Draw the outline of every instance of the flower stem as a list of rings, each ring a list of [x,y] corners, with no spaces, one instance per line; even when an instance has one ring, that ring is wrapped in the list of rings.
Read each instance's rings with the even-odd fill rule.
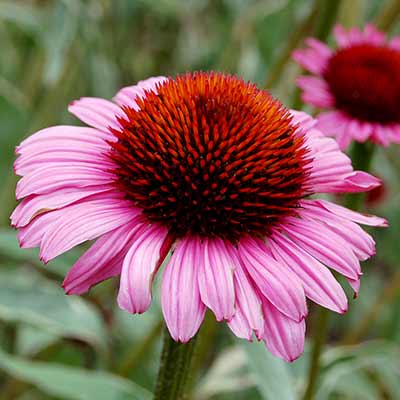
[[[184,400],[188,398],[188,392],[191,369],[196,342],[196,337],[192,338],[188,343],[184,344],[176,342],[171,338],[167,329],[164,329],[164,340],[159,370],[155,392],[154,400]]]
[[[312,344],[311,357],[308,377],[308,381],[305,393],[302,400],[309,400],[314,399],[318,379],[319,375],[320,365],[320,359],[328,331],[329,319],[329,311],[324,308],[319,308],[318,312],[316,315],[316,323],[314,327],[313,346]]]

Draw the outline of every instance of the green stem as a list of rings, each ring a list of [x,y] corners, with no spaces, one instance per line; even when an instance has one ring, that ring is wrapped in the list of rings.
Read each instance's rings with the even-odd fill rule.
[[[328,333],[329,311],[324,308],[319,308],[316,317],[317,319],[314,327],[313,346],[312,344],[311,357],[307,385],[303,400],[310,400],[314,399],[320,368],[320,359],[325,341]]]
[[[354,170],[369,171],[371,166],[373,156],[375,148],[374,144],[367,142],[363,143],[355,142],[354,141],[350,156]],[[346,207],[355,210],[362,210],[364,205],[365,193],[356,193],[354,194],[348,194],[345,198],[344,202]]]
[[[188,343],[184,344],[176,342],[171,338],[169,333],[166,328],[164,331],[164,340],[159,371],[155,391],[154,400],[184,400],[188,399],[188,392],[191,369],[196,341],[196,337],[192,338]]]

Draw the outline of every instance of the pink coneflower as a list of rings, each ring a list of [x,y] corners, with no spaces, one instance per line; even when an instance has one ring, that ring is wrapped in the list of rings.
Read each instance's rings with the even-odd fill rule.
[[[347,310],[347,300],[343,290],[327,267],[342,273],[357,293],[361,272],[359,262],[374,254],[374,240],[356,224],[383,226],[387,223],[381,218],[359,214],[325,200],[307,199],[311,194],[367,191],[379,185],[379,181],[368,173],[353,171],[350,159],[339,150],[335,141],[325,137],[313,127],[314,121],[307,114],[288,111],[265,91],[236,77],[217,73],[194,73],[171,78],[152,78],[121,90],[115,97],[116,104],[98,98],[83,98],[70,104],[69,111],[92,127],[56,126],[42,130],[23,141],[17,149],[16,173],[23,176],[17,186],[17,199],[24,198],[12,214],[12,224],[20,229],[19,238],[22,247],[40,246],[40,258],[46,262],[84,241],[98,239],[70,270],[63,284],[67,294],[81,294],[100,281],[116,275],[121,275],[118,302],[120,307],[132,313],[143,313],[150,307],[152,280],[169,252],[162,278],[162,311],[171,336],[177,341],[186,342],[195,335],[203,319],[207,307],[213,311],[218,321],[226,320],[236,336],[251,340],[254,335],[264,341],[272,353],[287,360],[295,360],[303,351],[307,310],[306,297],[323,306],[340,313]]]
[[[371,25],[367,25],[363,32],[354,27],[347,32],[339,25],[334,28],[334,35],[338,45],[335,51],[316,39],[310,38],[306,41],[308,48],[301,50],[296,50],[293,54],[294,59],[313,75],[298,77],[298,86],[303,90],[302,98],[305,102],[322,109],[331,109],[319,114],[317,128],[327,135],[335,136],[341,149],[345,149],[352,140],[363,142],[370,140],[378,144],[386,146],[393,142],[400,144],[400,35],[387,42],[384,33],[378,31]]]

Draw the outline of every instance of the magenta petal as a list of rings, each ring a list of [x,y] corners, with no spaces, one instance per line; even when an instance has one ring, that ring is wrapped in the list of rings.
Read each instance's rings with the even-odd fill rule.
[[[262,310],[261,301],[255,287],[243,266],[238,261],[234,274],[234,279],[236,302],[235,306],[236,311],[232,319],[227,323],[236,336],[250,340],[251,341],[253,330],[258,338],[262,336],[264,328],[264,320]]]
[[[303,287],[295,275],[290,271],[280,266],[267,251],[265,245],[257,243],[254,239],[246,238],[239,241],[239,253],[245,267],[263,295],[277,308],[283,313],[294,320],[299,321],[307,315],[307,309]]]
[[[345,276],[352,279],[357,279],[361,274],[360,265],[359,261],[346,242],[339,236],[333,232],[325,225],[315,221],[307,220],[303,220],[299,218],[288,218],[286,223],[280,225],[281,229],[296,243],[315,258]]]
[[[302,209],[301,216],[304,218],[320,219],[319,220],[329,225],[330,229],[345,240],[359,259],[364,260],[375,254],[375,243],[372,237],[362,229],[355,223],[349,220],[346,220],[332,213],[319,205],[318,201],[310,200],[305,200],[301,202]]]
[[[108,194],[101,194],[92,196],[92,197],[59,210],[51,212],[58,218],[55,224],[48,228],[42,237],[40,255],[42,260],[46,262],[50,260],[75,246],[85,241],[94,239],[129,222],[139,215],[140,211],[132,206],[130,202]]]
[[[288,317],[275,308],[271,303],[264,299],[263,303],[263,307],[265,322],[265,330],[263,339],[267,347],[272,354],[289,362],[296,360],[304,351],[305,331],[305,320],[303,319],[298,322]]]
[[[111,139],[110,134],[88,127],[68,126],[53,126],[39,131],[22,141],[16,149],[17,154],[25,155],[32,154],[50,149],[58,148],[67,149],[72,149],[78,146],[81,147],[97,149],[108,149],[109,147],[106,141],[107,140]]]
[[[162,308],[164,317],[169,331],[173,339],[185,343],[191,339],[197,332],[204,318],[206,308],[201,300],[197,278],[199,267],[197,263],[198,257],[198,253],[202,251],[201,246],[200,239],[195,237],[183,239],[179,241],[164,271],[162,282]]]
[[[167,233],[166,229],[155,224],[144,226],[137,235],[123,262],[118,300],[119,307],[131,313],[143,313],[148,309],[151,303],[151,287],[153,279],[160,265],[161,251],[164,241],[167,237]]]
[[[82,188],[78,190],[75,188],[68,188],[57,190],[57,191],[42,195],[32,195],[26,198],[18,204],[11,216],[11,225],[18,228],[25,226],[35,217],[45,212],[56,210],[62,208],[92,195],[111,190],[111,189],[106,186],[99,186],[97,187]]]
[[[362,214],[351,210],[341,206],[325,200],[314,200],[313,202],[318,205],[336,215],[344,219],[356,222],[364,225],[384,227],[387,227],[388,225],[387,221],[383,218],[378,217],[373,215]]]
[[[105,171],[100,167],[96,166],[89,166],[82,163],[79,165],[71,165],[67,163],[63,165],[63,163],[58,163],[55,165],[42,167],[37,169],[21,178],[17,184],[16,192],[17,200],[29,195],[36,194],[44,194],[69,187],[84,188],[113,183],[115,177],[113,173]]]
[[[347,298],[342,288],[333,275],[326,267],[296,244],[291,241],[285,236],[275,231],[269,243],[272,253],[277,261],[288,268],[293,271],[300,280],[304,288],[306,296],[316,303],[339,313],[343,313],[347,311]]]
[[[144,98],[146,94],[146,91],[150,91],[157,92],[157,85],[167,80],[167,78],[162,76],[152,77],[145,80],[140,81],[135,85],[122,88],[116,95],[113,99],[121,106],[125,106],[133,108],[137,111],[139,108],[136,102],[136,98]]]
[[[199,270],[198,275],[200,292],[203,303],[213,311],[218,321],[222,321],[223,319],[230,320],[234,314],[234,308],[235,296],[233,278],[233,272],[236,266],[236,260],[232,258],[227,248],[233,246],[224,240],[217,238],[212,239],[208,238],[203,238],[198,255]]]
[[[135,233],[143,225],[134,220],[128,224],[107,233],[102,236],[81,256],[68,273],[63,283],[63,288],[67,294],[75,294],[79,295],[87,291],[92,286],[110,277],[115,276],[120,274],[123,260],[130,247],[133,242]]]
[[[69,104],[68,111],[87,124],[108,133],[110,127],[114,129],[120,129],[120,125],[117,121],[117,117],[124,115],[123,111],[115,104],[107,100],[99,98],[84,97]]]

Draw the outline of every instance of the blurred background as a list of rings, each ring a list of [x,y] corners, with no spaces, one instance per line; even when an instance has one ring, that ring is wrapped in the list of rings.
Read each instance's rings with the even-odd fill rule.
[[[151,311],[141,316],[133,316],[119,310],[116,304],[117,279],[102,283],[81,298],[65,296],[60,286],[65,273],[87,246],[75,249],[44,266],[38,260],[37,251],[20,250],[13,230],[8,227],[9,215],[16,203],[14,193],[16,178],[13,173],[14,148],[24,137],[50,125],[79,123],[67,113],[67,103],[81,96],[95,96],[111,98],[120,87],[154,75],[169,75],[196,70],[215,70],[235,73],[268,89],[288,106],[302,108],[294,81],[300,70],[290,58],[291,51],[309,34],[329,41],[331,26],[336,23],[362,26],[369,20],[392,34],[400,31],[400,1],[386,0],[156,0],[0,0],[0,359],[0,399],[47,400],[53,399],[98,400],[150,399],[158,368],[162,326],[157,287]],[[379,149],[373,162],[373,172],[384,180],[384,189],[367,198],[367,211],[389,218],[391,229],[373,231],[377,244],[377,256],[363,265],[364,275],[359,299],[350,301],[350,311],[344,316],[331,315],[329,341],[322,358],[323,366],[316,399],[400,399],[400,212],[400,147],[393,146],[388,149]],[[233,337],[223,324],[216,324],[211,316],[207,316],[204,329],[208,330],[208,342],[202,342],[197,376],[193,384],[193,400],[249,399],[254,400],[300,400],[305,385],[309,358],[308,349],[302,358],[290,365],[273,358],[260,343],[249,344]],[[313,335],[312,311],[308,326],[308,339]]]

